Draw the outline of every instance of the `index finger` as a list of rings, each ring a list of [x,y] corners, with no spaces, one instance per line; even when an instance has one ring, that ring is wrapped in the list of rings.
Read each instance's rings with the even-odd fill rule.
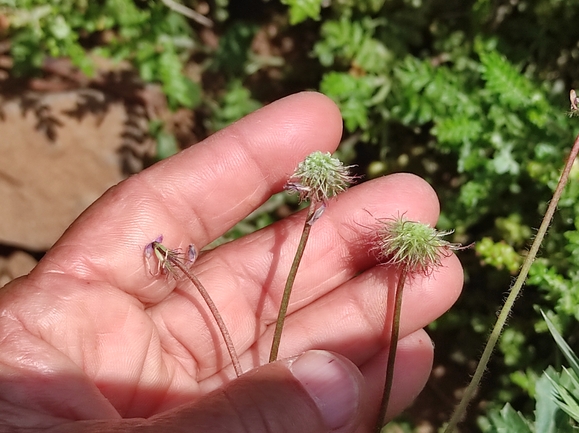
[[[39,266],[37,271],[65,273],[83,278],[105,280],[130,293],[152,283],[146,272],[142,272],[144,266],[142,248],[162,233],[169,247],[184,246],[190,243],[202,247],[218,237],[246,216],[281,188],[299,161],[315,150],[334,151],[341,137],[342,120],[338,109],[327,97],[316,93],[302,93],[274,102],[175,156],[159,163],[112,188],[80,216],[46,256]]]

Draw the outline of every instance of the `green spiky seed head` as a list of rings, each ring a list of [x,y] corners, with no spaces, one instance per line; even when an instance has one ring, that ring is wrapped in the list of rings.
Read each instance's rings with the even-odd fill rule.
[[[297,192],[302,200],[308,199],[314,202],[326,201],[328,198],[338,194],[346,190],[353,181],[356,176],[351,175],[349,170],[352,166],[344,166],[339,159],[332,157],[330,153],[325,153],[318,151],[311,154],[300,163],[284,188],[291,192]]]
[[[456,250],[462,247],[458,244],[450,243],[442,238],[452,233],[449,231],[440,231],[426,224],[407,220],[403,217],[379,220],[378,238],[375,249],[380,260],[386,263],[406,267],[407,271],[428,274],[436,267],[440,265],[441,256],[448,255],[451,250]]]

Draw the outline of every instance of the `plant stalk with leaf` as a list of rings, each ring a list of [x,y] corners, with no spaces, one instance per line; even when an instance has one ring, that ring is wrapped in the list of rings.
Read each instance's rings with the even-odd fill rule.
[[[232,362],[235,372],[238,377],[243,373],[232,339],[230,334],[221,316],[217,307],[201,282],[189,269],[196,259],[198,254],[194,245],[189,245],[186,255],[177,250],[173,250],[169,249],[161,243],[163,238],[160,235],[156,240],[148,244],[145,248],[144,252],[147,266],[150,270],[150,260],[154,258],[157,262],[157,266],[156,273],[165,273],[177,278],[179,271],[189,279],[198,290],[209,309],[222,335]]]
[[[519,296],[523,287],[532,264],[537,254],[551,222],[564,189],[568,181],[571,170],[579,152],[579,134],[575,140],[564,167],[552,197],[530,249],[524,260],[522,267],[502,307],[471,380],[443,433],[449,433],[453,432],[464,415],[467,407],[472,399],[485,371],[493,351],[505,326],[515,301]],[[575,90],[570,90],[570,96],[571,108],[569,113],[570,117],[579,115],[579,101]]]
[[[332,157],[330,153],[315,151],[299,164],[295,171],[285,186],[286,191],[298,193],[300,201],[309,200],[309,204],[305,222],[295,256],[290,269],[282,297],[269,358],[270,363],[277,359],[284,324],[292,289],[312,226],[321,216],[325,209],[329,198],[346,190],[355,178],[349,173],[350,166],[344,166],[339,159]]]
[[[447,231],[439,231],[425,224],[407,220],[402,216],[395,218],[378,220],[380,225],[377,231],[377,240],[374,248],[379,258],[383,263],[395,266],[399,271],[398,280],[396,284],[394,294],[395,298],[385,379],[382,399],[375,429],[376,433],[381,431],[389,404],[394,375],[394,368],[399,335],[401,311],[404,286],[408,278],[415,274],[429,275],[434,269],[440,265],[441,256],[448,254],[453,250],[461,249],[461,245],[448,242],[442,238],[451,233]]]

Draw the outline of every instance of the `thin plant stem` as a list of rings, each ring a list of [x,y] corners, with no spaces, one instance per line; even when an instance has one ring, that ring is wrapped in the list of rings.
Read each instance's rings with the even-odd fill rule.
[[[213,22],[208,18],[192,9],[180,4],[173,0],[161,0],[167,7],[176,12],[194,20],[195,21],[200,24],[210,28],[213,26]]]
[[[231,336],[220,314],[218,309],[207,291],[199,279],[192,273],[188,269],[180,260],[175,257],[169,255],[165,258],[168,260],[175,266],[195,285],[211,312],[221,333],[232,361],[235,372],[238,377],[243,374],[243,373]]]
[[[483,375],[495,346],[505,325],[512,308],[521,291],[531,266],[535,258],[555,212],[558,203],[562,195],[565,186],[568,181],[570,172],[574,162],[579,152],[579,134],[576,138],[561,175],[554,193],[545,214],[539,229],[529,251],[524,261],[520,272],[506,299],[504,304],[501,309],[496,322],[492,330],[480,360],[468,386],[459,404],[456,408],[449,422],[443,433],[450,433],[454,431],[465,412],[468,405],[472,399]]]
[[[274,362],[277,358],[286,315],[289,304],[290,296],[297,273],[312,226],[312,218],[313,218],[317,208],[317,203],[312,200],[308,208],[308,212],[302,233],[294,259],[288,275],[281,302],[274,333],[272,345],[269,358],[269,362]]]
[[[395,302],[392,321],[390,340],[383,393],[379,412],[375,428],[375,433],[380,433],[382,428],[388,407],[393,383],[394,373],[394,368],[399,336],[401,311],[404,284],[407,278],[408,272],[407,266],[402,265],[395,291]]]

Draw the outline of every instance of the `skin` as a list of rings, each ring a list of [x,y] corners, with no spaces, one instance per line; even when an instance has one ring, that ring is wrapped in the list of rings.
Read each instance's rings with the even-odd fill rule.
[[[280,349],[281,361],[266,365],[283,287],[303,224],[304,214],[296,214],[255,233],[202,254],[192,269],[209,291],[230,330],[245,374],[236,380],[219,332],[191,283],[149,273],[142,249],[162,233],[166,247],[184,249],[192,242],[201,250],[281,189],[299,161],[315,150],[334,152],[340,140],[342,123],[339,111],[329,99],[316,93],[302,93],[277,101],[181,153],[158,164],[110,189],[77,219],[29,275],[16,280],[0,290],[0,431],[21,432],[178,432],[182,431],[297,432],[366,432],[374,425],[382,388],[389,332],[387,327],[397,270],[379,264],[370,250],[375,219],[405,214],[407,218],[435,225],[440,207],[435,193],[423,180],[408,174],[391,175],[357,185],[330,202],[322,218],[315,223],[295,284]],[[413,275],[405,286],[398,354],[390,417],[409,405],[423,387],[431,370],[433,346],[422,328],[448,310],[459,295],[462,284],[462,270],[456,257],[450,254],[430,275]],[[329,428],[318,398],[292,372],[293,357],[313,349],[331,352],[307,352],[314,358],[321,355],[339,363],[350,384],[347,402],[351,410],[340,425]]]

